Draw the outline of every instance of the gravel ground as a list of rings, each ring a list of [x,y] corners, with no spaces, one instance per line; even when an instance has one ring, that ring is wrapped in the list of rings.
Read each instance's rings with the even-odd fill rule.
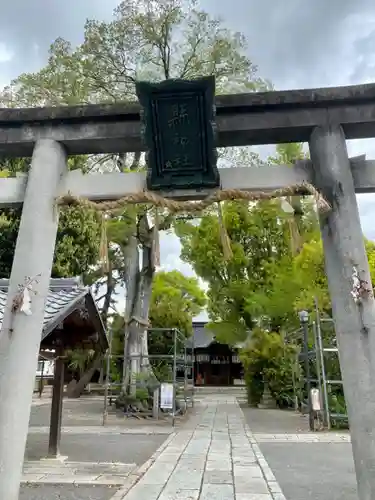
[[[103,400],[99,399],[79,398],[81,399],[64,399],[63,406],[62,427],[89,426],[101,426],[103,419]],[[171,419],[165,419],[161,418],[157,421],[150,419],[127,418],[121,410],[116,410],[114,406],[109,406],[108,411],[107,426],[118,426],[135,428],[145,426],[155,426],[156,428],[165,427],[171,427]],[[34,427],[49,427],[50,423],[51,406],[50,402],[39,405],[33,405],[30,413],[29,426]]]
[[[87,426],[91,425],[98,426],[102,425],[103,407],[103,401],[96,400],[92,401],[83,399],[75,400],[70,400],[66,399],[63,403],[63,411],[62,426]],[[29,425],[32,426],[50,426],[50,421],[51,405],[50,403],[37,406],[33,406],[31,410]]]
[[[29,485],[27,486],[21,486],[19,500],[109,500],[115,493],[117,489],[101,486],[83,486],[65,485],[61,486],[51,485]]]
[[[331,444],[319,442],[321,443],[298,443],[294,444],[284,443],[259,443],[260,448],[280,485],[287,500],[358,500],[356,488],[356,481],[350,443],[337,443]]]
[[[61,455],[68,456],[69,461],[96,462],[114,462],[142,464],[150,457],[165,440],[168,436],[162,435],[126,434],[104,435],[86,434],[82,435],[76,434],[75,435],[63,434],[61,438],[61,445],[60,449]],[[48,434],[29,434],[26,447],[25,460],[38,460],[46,456],[48,449]]]

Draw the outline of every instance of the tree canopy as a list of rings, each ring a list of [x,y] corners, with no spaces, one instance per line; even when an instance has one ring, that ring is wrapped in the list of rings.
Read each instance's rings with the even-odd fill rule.
[[[222,22],[206,13],[195,0],[132,0],[121,2],[114,12],[111,22],[88,20],[84,28],[83,42],[76,46],[60,37],[51,44],[47,63],[39,72],[20,74],[0,95],[1,105],[10,107],[74,105],[88,103],[125,101],[135,99],[135,81],[144,79],[154,81],[177,77],[190,78],[210,74],[216,75],[217,92],[244,91],[266,88],[269,84],[257,77],[257,69],[247,56],[247,44],[243,35],[225,28]],[[126,282],[127,288],[132,289],[130,263],[133,258],[139,260],[136,249],[150,243],[150,234],[141,242],[136,238],[122,238],[122,244],[118,245],[118,237],[121,232],[139,235],[139,220],[145,221],[143,206],[134,212],[134,207],[126,207],[122,215],[112,221],[110,234],[115,236],[116,241],[108,239],[110,247],[115,242],[116,251],[110,251],[111,273],[107,274],[103,282],[110,295],[117,284]],[[137,170],[144,167],[140,154],[128,154],[84,157],[79,166],[86,171]],[[106,303],[112,302],[110,296]]]
[[[253,206],[245,202],[231,202],[225,204],[223,212],[225,226],[231,242],[233,258],[227,261],[224,257],[220,239],[218,217],[213,212],[203,216],[199,224],[181,223],[177,229],[182,243],[182,258],[191,264],[198,275],[209,284],[208,307],[211,319],[216,322],[224,322],[227,331],[235,326],[236,336],[242,331],[243,336],[253,325],[253,321],[258,314],[256,298],[260,292],[267,293],[270,277],[270,264],[274,261],[279,261],[288,253],[288,229],[285,216],[281,213],[279,202],[264,202]]]
[[[285,200],[289,203],[291,210],[285,211],[284,200],[253,202],[227,202],[222,204],[223,219],[234,257],[227,259],[224,254],[220,238],[220,227],[218,213],[213,209],[206,213],[198,220],[181,222],[176,226],[182,245],[181,259],[191,264],[197,275],[208,283],[208,309],[211,321],[210,327],[214,329],[218,338],[225,342],[234,343],[246,339],[248,331],[259,325],[273,331],[293,327],[298,323],[297,312],[301,308],[313,309],[316,296],[321,309],[330,314],[330,302],[317,214],[313,203],[309,198],[289,197]],[[274,164],[290,164],[306,156],[300,143],[277,146],[277,155],[268,161]],[[372,276],[374,276],[375,244],[366,241]]]
[[[200,287],[197,278],[191,277],[187,277],[178,271],[161,271],[155,274],[152,286],[152,292],[149,316],[150,322],[150,327],[155,329],[148,337],[148,343],[150,354],[170,354],[171,349],[173,349],[173,334],[157,329],[172,329],[177,328],[185,338],[192,334],[192,321],[194,317],[200,313],[205,305],[206,301],[205,293]],[[112,323],[113,337],[112,352],[116,354],[122,354],[124,347],[124,338],[123,329],[124,319],[122,315],[115,315]],[[159,360],[156,365],[165,364],[165,360]],[[179,336],[179,347],[183,339]]]
[[[244,35],[225,28],[219,19],[213,18],[199,7],[199,2],[192,0],[128,0],[120,3],[113,13],[113,18],[110,22],[87,20],[84,30],[84,42],[75,48],[69,41],[59,38],[51,45],[48,62],[43,69],[35,73],[22,74],[3,91],[2,100],[6,105],[71,105],[89,102],[109,102],[135,99],[135,82],[142,79],[155,81],[172,78],[191,78],[214,73],[217,81],[217,91],[248,91],[269,85],[256,76],[257,68],[251,62],[246,54],[247,44]]]
[[[192,319],[199,314],[206,303],[206,299],[204,291],[200,288],[198,280],[193,277],[186,277],[178,270],[167,272],[163,271],[157,272],[153,280],[150,312],[150,322],[153,328],[177,328],[186,336],[191,334],[192,330]]]
[[[60,211],[60,215],[52,271],[52,277],[61,277],[78,276],[89,272],[91,266],[96,265],[99,259],[99,247],[102,221],[100,216],[95,210],[84,207],[78,206],[76,207],[66,207]],[[0,214],[0,278],[9,278],[11,271],[21,215],[21,209],[1,209]],[[0,169],[4,178],[28,168],[28,162],[22,160],[6,164],[8,168]]]
[[[233,258],[225,260],[219,236],[219,227],[217,215],[213,212],[203,216],[198,224],[187,222],[180,223],[177,230],[182,244],[182,259],[191,264],[197,274],[208,283],[208,308],[212,325],[220,339],[234,343],[246,337],[246,333],[256,325],[265,327],[273,331],[294,326],[298,322],[297,311],[303,309],[314,309],[314,299],[317,298],[320,309],[330,315],[331,309],[324,259],[323,247],[319,232],[311,226],[310,221],[314,216],[313,208],[307,203],[302,203],[304,214],[299,225],[303,242],[298,254],[292,255],[289,244],[290,232],[288,222],[289,215],[282,211],[279,201],[258,203],[253,205],[236,202],[227,203],[224,208],[224,219],[233,252]],[[372,279],[375,280],[375,243],[365,241]]]

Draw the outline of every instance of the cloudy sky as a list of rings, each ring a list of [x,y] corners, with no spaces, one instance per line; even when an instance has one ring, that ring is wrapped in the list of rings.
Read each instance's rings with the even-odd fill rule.
[[[375,0],[316,0],[308,2],[304,0],[233,0],[229,2],[222,0],[201,0],[202,6],[213,15],[221,15],[228,27],[246,34],[249,45],[249,56],[258,67],[260,76],[270,79],[278,89],[344,85],[375,82]],[[60,36],[78,44],[82,39],[85,18],[110,19],[114,7],[118,4],[117,0],[14,0],[10,2],[2,2],[0,21],[0,85],[4,85],[12,78],[21,73],[38,69],[45,61],[48,48],[55,38]],[[190,274],[191,270],[179,261],[179,243],[173,236],[163,236],[162,241],[162,256],[164,264],[168,269],[178,268]],[[375,201],[373,196],[360,196],[360,208],[363,227],[366,235],[375,240],[375,227],[371,222],[375,215]],[[349,151],[351,155],[366,153],[368,158],[375,158],[375,140],[349,141]]]

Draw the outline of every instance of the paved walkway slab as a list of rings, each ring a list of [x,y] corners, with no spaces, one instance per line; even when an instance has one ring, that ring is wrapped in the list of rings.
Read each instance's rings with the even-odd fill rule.
[[[250,407],[246,404],[240,404],[245,420],[254,434],[268,433],[281,434],[299,434],[303,433],[310,434],[308,416],[300,413],[293,410],[267,409],[261,409]]]
[[[61,428],[61,434],[75,434],[80,435],[85,434],[106,435],[127,434],[162,435],[169,435],[173,431],[173,427],[168,427],[146,426],[148,425],[133,427],[111,426],[99,426],[65,426]],[[30,434],[49,434],[49,427],[45,426],[30,426],[28,432]]]
[[[231,396],[206,396],[197,413],[185,426],[172,435],[144,470],[144,474],[139,474],[135,481],[134,474],[129,476],[129,483],[113,497],[113,500],[286,500],[280,488],[245,421],[236,399]]]
[[[46,459],[38,461],[26,461],[24,464],[24,471],[22,483],[33,484],[67,484],[84,485],[82,484],[121,486],[125,484],[128,477],[136,468],[136,464],[111,463],[91,462],[72,462]]]
[[[68,461],[79,462],[115,462],[128,464],[133,463],[140,465],[144,463],[159,447],[166,439],[167,435],[151,434],[116,433],[78,434],[63,433],[60,445],[60,453],[64,456],[68,457]],[[30,433],[27,440],[27,444],[25,452],[25,460],[37,461],[46,457],[48,450],[48,434],[34,434]]]
[[[343,442],[284,442],[270,441],[259,443],[261,449],[288,500],[358,500],[355,471],[353,462],[351,444]]]
[[[19,500],[110,500],[116,488],[110,485],[90,485],[62,484],[58,485],[54,484],[22,484],[20,490]]]
[[[257,442],[261,443],[265,442],[274,443],[272,442],[279,443],[283,442],[298,443],[351,443],[350,433],[344,433],[321,432],[322,433],[298,434],[262,434],[254,433],[253,435]]]
[[[350,500],[358,499],[350,436],[349,432],[345,430],[339,430],[327,432],[310,432],[308,428],[308,418],[293,411],[283,410],[264,410],[242,407],[245,418],[252,431],[253,436],[265,457],[288,500],[299,500],[307,498],[314,500],[337,500],[341,499]]]
[[[95,428],[102,427],[103,421],[103,413],[104,401],[103,396],[101,398],[85,397],[77,399],[72,399],[64,398],[63,402],[62,417],[62,426],[65,428],[78,427],[91,427]],[[126,429],[133,428],[153,427],[153,429],[164,428],[171,430],[172,426],[172,419],[162,414],[157,422],[151,418],[144,418],[128,417],[120,410],[116,410],[114,406],[109,406],[106,423],[106,427],[122,427]],[[30,413],[29,426],[32,428],[38,427],[49,428],[51,411],[51,399],[46,398],[34,401]],[[177,416],[176,423],[178,425],[185,420],[185,416]]]

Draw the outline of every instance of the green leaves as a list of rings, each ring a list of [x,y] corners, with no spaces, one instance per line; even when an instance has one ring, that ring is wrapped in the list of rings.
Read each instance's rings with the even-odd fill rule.
[[[62,277],[75,276],[80,275],[88,271],[91,266],[97,264],[99,253],[99,246],[101,227],[101,216],[95,210],[79,207],[74,207],[64,208],[60,214],[59,225],[56,243],[52,275]]]
[[[140,79],[156,81],[171,78],[192,78],[212,74],[216,76],[217,93],[251,91],[268,85],[256,76],[256,69],[247,56],[246,41],[242,35],[225,28],[221,22],[199,8],[196,0],[127,0],[119,4],[110,23],[90,19],[85,25],[83,43],[76,47],[60,37],[51,44],[47,65],[38,72],[22,74],[0,93],[0,104],[6,107],[58,106],[105,102],[123,102],[135,99],[135,80]],[[97,248],[99,244],[100,225],[93,214],[74,210],[61,215],[53,272],[55,276],[87,273],[89,267],[97,263]],[[208,276],[212,270],[216,279],[211,286],[217,295],[227,288],[235,297],[248,295],[248,289],[244,285],[248,273],[249,261],[241,246],[243,242],[234,240],[234,251],[238,263],[244,263],[245,273],[237,264],[231,267],[230,274],[222,257],[217,222],[213,216],[197,236],[196,252],[205,252],[201,260],[193,252],[190,258],[196,262],[194,267],[201,276]],[[193,290],[194,286],[175,277],[174,286],[164,276],[163,286],[157,281],[153,298],[159,302],[158,310],[153,310],[154,321],[164,324],[168,321],[188,330],[188,317],[203,306],[204,300]],[[137,206],[128,208],[107,221],[108,237],[113,275],[108,277],[107,290],[112,294],[116,282],[126,279],[129,241],[137,237],[137,243],[145,244],[137,230],[137,224],[145,209]],[[92,159],[86,156],[69,158],[69,168],[87,172],[95,169],[100,171],[127,170],[130,164],[125,155],[109,156]],[[4,230],[0,237],[0,274],[9,275],[19,219],[7,212],[1,223]],[[18,164],[6,161],[3,165],[3,175],[13,175],[18,171],[26,172],[30,163],[26,160]],[[188,285],[193,288],[188,293],[189,300],[176,294],[176,286],[188,290]],[[135,170],[139,168],[141,158],[136,153],[130,169]],[[243,150],[238,161],[244,161],[249,157]],[[160,299],[159,286],[169,301]],[[88,280],[99,277],[95,268]],[[246,304],[243,299],[243,316],[247,317]],[[228,311],[232,314],[235,309],[231,304]],[[232,283],[228,278],[232,275],[236,277]],[[228,205],[228,217],[232,217]],[[238,209],[234,205],[233,214]]]
[[[285,344],[280,334],[273,332],[268,332],[259,328],[255,328],[252,333],[250,340],[242,350],[240,356],[244,366],[245,374],[245,379],[248,391],[249,403],[255,404],[259,403],[263,391],[264,381],[267,381],[272,394],[280,406],[286,406],[292,401],[293,393],[293,371],[295,370],[296,362],[297,347],[291,344]]]
[[[216,215],[209,213],[202,217],[199,224],[183,222],[176,228],[182,244],[182,258],[191,264],[198,275],[209,284],[209,310],[212,319],[238,325],[236,331],[240,332],[252,328],[254,319],[264,311],[258,301],[259,295],[268,295],[274,271],[273,263],[280,262],[288,253],[288,228],[285,217],[278,202],[263,202],[255,204],[240,202],[223,203],[224,220],[233,251],[233,259],[228,261],[224,259],[220,241],[218,221]]]
[[[197,274],[208,283],[208,307],[211,318],[221,340],[233,344],[242,340],[245,331],[252,330],[255,324],[274,331],[294,327],[298,320],[296,311],[301,308],[312,309],[316,295],[322,307],[329,310],[330,304],[317,216],[312,200],[295,197],[287,199],[295,211],[291,214],[283,211],[280,200],[254,203],[230,202],[223,204],[225,226],[231,242],[234,257],[230,260],[224,259],[220,241],[217,215],[211,209],[199,221],[179,222],[175,229],[182,243],[182,259],[191,264]],[[274,163],[290,164],[305,157],[300,143],[277,146],[277,157],[269,159]],[[242,150],[243,161],[253,169],[262,165],[256,157],[250,157]],[[298,239],[298,246],[291,245],[292,239]]]
[[[13,257],[19,224],[19,211],[6,210],[2,210],[0,217],[0,278],[9,278],[13,261]]]
[[[192,319],[200,313],[206,302],[206,297],[196,278],[188,278],[178,271],[172,271],[170,272],[160,272],[155,275],[153,283],[151,304],[150,311],[150,321],[153,328],[177,328],[186,335],[190,334],[192,330]]]
[[[80,207],[69,207],[60,211],[59,225],[58,229],[52,273],[52,277],[67,277],[80,275],[88,271],[91,266],[98,262],[101,221],[100,217],[95,211]],[[21,214],[19,210],[3,210],[0,219],[0,277],[9,278],[11,270]]]
[[[156,330],[150,332],[148,336],[148,346],[150,354],[160,354],[164,355],[173,353],[173,333],[165,331],[157,331],[158,328],[170,329],[177,328],[184,336],[188,337],[192,332],[192,319],[201,312],[206,303],[206,299],[204,291],[200,287],[197,278],[189,278],[177,271],[165,272],[163,271],[156,274],[153,281],[151,303],[149,314],[149,318],[152,328]],[[114,316],[114,320],[112,326],[114,334],[112,347],[113,353],[120,353],[123,349],[123,333],[124,321],[122,317],[118,316]],[[165,361],[155,362],[159,369]]]
[[[221,22],[199,8],[194,0],[156,0],[125,0],[116,8],[112,22],[88,20],[85,26],[83,44],[74,48],[69,41],[59,38],[50,46],[48,64],[39,72],[22,74],[3,91],[0,97],[3,106],[40,106],[75,105],[85,103],[110,102],[136,99],[134,84],[136,80],[146,80],[157,81],[172,78],[189,78],[215,74],[218,93],[251,91],[268,85],[256,76],[257,69],[248,58],[246,41],[243,35],[224,28]]]
[[[244,323],[240,323],[236,317],[233,317],[231,321],[230,320],[210,323],[207,325],[208,329],[212,330],[218,342],[225,343],[230,345],[235,346],[246,341],[248,334],[246,330],[246,326]]]

